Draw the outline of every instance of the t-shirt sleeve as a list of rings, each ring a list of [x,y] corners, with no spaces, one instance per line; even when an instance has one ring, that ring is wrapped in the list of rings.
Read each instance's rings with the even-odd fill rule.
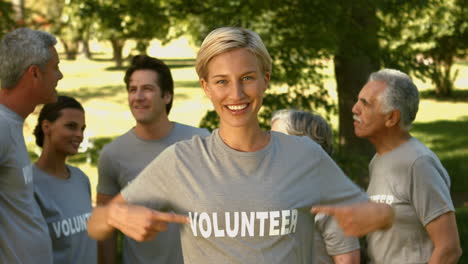
[[[90,198],[92,194],[91,190],[91,186],[89,178],[82,170],[76,167],[71,167],[72,170],[75,170],[75,174],[76,172],[79,177],[80,177],[80,181],[82,181],[89,196]]]
[[[356,250],[360,248],[359,240],[355,237],[349,237],[345,235],[339,225],[334,218],[323,214],[317,214],[315,220],[316,232],[319,232],[325,244],[327,253],[328,255],[333,256],[347,253]]]
[[[449,211],[454,211],[454,207],[450,195],[448,178],[444,180],[445,172],[442,166],[437,166],[436,162],[432,157],[426,156],[422,156],[413,163],[412,170],[412,174],[410,192],[410,196],[416,211],[416,213],[424,226],[426,225],[437,217]]]
[[[145,206],[157,210],[170,210],[170,188],[171,184],[167,181],[171,181],[171,176],[170,172],[175,172],[176,170],[175,166],[176,162],[174,146],[170,146],[154,159],[146,168],[142,170],[140,174],[123,189],[121,193],[126,202],[130,204],[135,204]]]
[[[369,196],[348,178],[330,157],[322,150],[322,158],[319,166],[320,187],[319,187],[321,198],[321,204],[344,205],[367,201]]]
[[[112,159],[111,155],[104,149],[101,153],[98,163],[98,179],[97,192],[102,194],[109,195],[117,195],[120,191],[120,186],[118,182],[118,169]]]

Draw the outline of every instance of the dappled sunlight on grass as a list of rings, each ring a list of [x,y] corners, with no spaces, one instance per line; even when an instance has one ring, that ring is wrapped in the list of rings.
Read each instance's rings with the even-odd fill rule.
[[[450,175],[452,179],[452,191],[461,192],[468,192],[468,179],[465,175],[468,170],[468,138],[467,134],[468,128],[468,114],[455,120],[443,120],[425,123],[416,123],[411,131],[412,135],[416,137],[437,154]]]

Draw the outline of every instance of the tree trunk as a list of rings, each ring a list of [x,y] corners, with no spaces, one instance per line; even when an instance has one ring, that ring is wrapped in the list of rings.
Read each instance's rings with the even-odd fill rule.
[[[25,1],[23,0],[12,0],[13,8],[14,6],[15,13],[14,17],[16,21],[17,21],[19,25],[24,26],[25,16]]]
[[[88,59],[92,59],[92,53],[90,49],[89,43],[89,39],[86,37],[81,41],[83,46],[82,51],[86,58]]]
[[[379,69],[379,63],[378,54],[379,48],[377,36],[377,24],[376,11],[369,1],[343,1],[343,11],[348,14],[341,17],[345,18],[341,22],[338,38],[338,48],[334,58],[335,72],[337,87],[339,110],[339,136],[340,152],[347,157],[346,159],[352,162],[354,157],[362,160],[363,156],[368,162],[370,157],[374,152],[373,146],[365,139],[356,138],[354,132],[352,108],[361,89],[367,81],[369,74]],[[359,2],[367,2],[366,6]],[[362,171],[367,173],[367,167]]]
[[[117,69],[118,68],[121,68],[123,64],[123,57],[122,53],[125,42],[125,40],[123,39],[110,39],[112,45],[113,51],[113,58],[116,64]]]
[[[61,41],[63,45],[65,52],[67,61],[68,60],[76,60],[76,58],[78,51],[78,41],[67,41],[62,39]]]

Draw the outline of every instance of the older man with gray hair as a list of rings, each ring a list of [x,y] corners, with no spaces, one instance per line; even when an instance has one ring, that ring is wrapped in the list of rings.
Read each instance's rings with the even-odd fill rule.
[[[418,111],[419,99],[417,88],[409,76],[402,72],[390,69],[383,69],[370,75],[369,80],[359,93],[358,100],[352,110],[354,117],[354,130],[357,137],[366,138],[375,146],[377,152],[369,164],[370,176],[370,181],[367,192],[373,201],[391,205],[395,212],[395,221],[392,227],[386,230],[373,232],[367,236],[368,244],[368,252],[372,263],[383,263],[387,264],[398,263],[456,263],[461,255],[460,245],[454,211],[455,211],[449,192],[450,178],[437,156],[418,140],[410,135],[409,131]]]
[[[20,28],[6,34],[0,43],[0,178],[0,263],[52,263],[52,243],[49,237],[47,225],[33,196],[33,182],[30,161],[23,137],[23,128],[24,120],[35,108],[39,104],[56,102],[56,84],[63,76],[58,67],[59,59],[54,46],[57,42],[55,37],[45,32],[24,28]]]

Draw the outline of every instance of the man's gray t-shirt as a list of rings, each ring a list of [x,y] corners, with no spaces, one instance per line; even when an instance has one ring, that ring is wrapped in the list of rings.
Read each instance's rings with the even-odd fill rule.
[[[116,195],[131,181],[157,156],[168,147],[179,141],[189,139],[196,135],[206,136],[210,134],[206,129],[202,129],[189,126],[174,122],[174,126],[169,135],[164,138],[157,140],[144,140],[138,137],[132,129],[104,147],[100,155],[98,168],[99,174],[99,178],[97,190],[98,193],[109,195]],[[124,236],[123,257],[124,263],[132,264],[137,263],[183,263],[178,225],[174,224],[170,224],[167,231],[159,234],[156,238],[151,241],[145,242],[139,242]]]
[[[413,137],[392,151],[381,156],[376,154],[370,163],[370,183],[367,191],[371,200],[376,202],[390,204],[395,212],[395,221],[389,230],[373,232],[367,236],[369,256],[373,264],[382,263],[388,264],[397,263],[427,263],[431,257],[434,246],[425,228],[427,224],[439,216],[450,211],[455,211],[449,192],[450,178],[437,156],[419,141]]]
[[[97,263],[97,245],[96,241],[90,238],[87,233],[87,221],[92,211],[90,183],[88,178],[80,169],[67,165],[71,176],[67,179],[60,179],[45,172],[36,166],[32,164],[34,179],[34,195],[40,207],[48,226],[53,248],[54,264],[80,264],[84,263],[89,264]]]
[[[310,213],[310,207],[320,204],[348,204],[367,200],[367,196],[347,178],[321,147],[306,137],[289,136],[271,131],[271,140],[265,148],[256,152],[240,152],[230,148],[220,138],[217,129],[212,135],[205,138],[197,137],[173,145],[162,153],[128,186],[122,192],[124,199],[131,204],[137,204],[164,211],[169,210],[188,215],[191,223],[181,227],[182,244],[185,263],[313,263],[313,253],[314,215]]]
[[[30,165],[30,161],[23,138],[23,127],[24,119],[0,103],[0,263],[52,263],[52,251],[51,242],[46,223],[36,202],[33,195],[33,180],[32,169]]]

